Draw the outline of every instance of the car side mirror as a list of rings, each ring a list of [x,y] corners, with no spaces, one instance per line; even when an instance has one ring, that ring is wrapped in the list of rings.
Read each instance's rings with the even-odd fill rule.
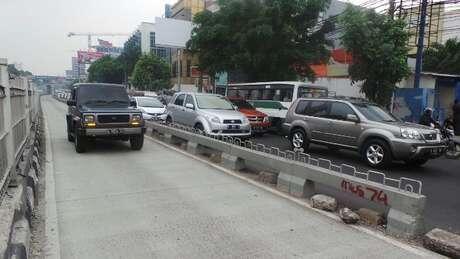
[[[195,108],[193,104],[191,103],[187,103],[185,106],[186,108],[194,110],[193,109]]]
[[[70,106],[76,106],[76,101],[74,100],[67,100],[67,105]]]
[[[132,100],[131,102],[130,100],[130,107],[137,107],[137,105],[136,101]]]
[[[356,115],[352,114],[348,114],[346,118],[348,122],[349,121],[357,123],[359,122],[359,119]]]

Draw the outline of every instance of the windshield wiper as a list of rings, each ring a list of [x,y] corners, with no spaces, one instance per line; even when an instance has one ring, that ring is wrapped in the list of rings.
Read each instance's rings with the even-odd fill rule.
[[[111,101],[106,102],[108,103],[128,103],[128,101],[120,100],[113,100]]]
[[[92,104],[90,103],[99,104],[105,104],[108,102],[104,100],[90,100],[83,103],[86,104]]]

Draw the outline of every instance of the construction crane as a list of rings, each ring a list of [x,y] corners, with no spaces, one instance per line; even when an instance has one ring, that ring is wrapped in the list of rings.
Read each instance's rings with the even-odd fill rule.
[[[131,34],[125,33],[77,33],[71,32],[66,36],[70,37],[77,36],[86,36],[88,39],[88,50],[90,50],[92,46],[92,36],[109,36],[113,37],[122,36],[128,36]]]

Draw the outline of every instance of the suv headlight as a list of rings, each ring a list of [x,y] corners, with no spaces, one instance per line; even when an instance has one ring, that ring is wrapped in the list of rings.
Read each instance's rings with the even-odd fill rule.
[[[220,119],[217,117],[211,117],[209,118],[211,122],[216,123],[220,123]]]
[[[266,116],[264,117],[263,118],[263,123],[268,123],[269,122],[269,118],[270,117]]]
[[[412,139],[416,139],[420,140],[421,139],[421,135],[419,131],[415,129],[409,128],[401,128],[401,135],[403,138]]]
[[[244,116],[242,121],[244,125],[245,124],[249,124],[250,123],[248,118],[245,116]]]
[[[95,116],[93,115],[84,115],[83,118],[83,123],[85,127],[96,127]]]
[[[135,115],[132,115],[131,119],[131,123],[129,123],[133,126],[139,126],[141,124],[142,120],[142,115],[138,114],[133,114]]]

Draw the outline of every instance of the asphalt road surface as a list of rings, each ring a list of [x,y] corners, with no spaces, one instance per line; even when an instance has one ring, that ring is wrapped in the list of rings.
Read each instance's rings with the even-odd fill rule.
[[[443,158],[439,158],[430,161],[422,167],[414,167],[408,166],[403,163],[397,163],[390,168],[385,170],[378,170],[393,178],[406,177],[422,181],[423,184],[422,193],[427,196],[427,201],[425,213],[425,221],[427,230],[438,227],[460,234],[460,160],[451,160]],[[366,171],[371,169],[362,162],[359,156],[356,152],[345,150],[332,151],[325,147],[312,144],[308,152],[312,157],[329,159],[336,164],[347,164],[355,166],[361,171]],[[282,150],[286,150],[290,148],[289,142],[286,138],[271,134],[267,134],[260,138],[253,139],[253,141],[269,146],[275,146]]]
[[[67,142],[65,128],[65,105],[45,96],[42,102],[47,125],[49,129],[53,160],[61,258],[295,258],[408,258],[433,257],[431,253],[418,249],[411,249],[396,242],[388,242],[372,234],[365,233],[346,225],[219,171],[213,167],[146,139],[143,151],[131,151],[128,143],[99,141],[94,143],[87,153],[77,155],[72,143]]]

